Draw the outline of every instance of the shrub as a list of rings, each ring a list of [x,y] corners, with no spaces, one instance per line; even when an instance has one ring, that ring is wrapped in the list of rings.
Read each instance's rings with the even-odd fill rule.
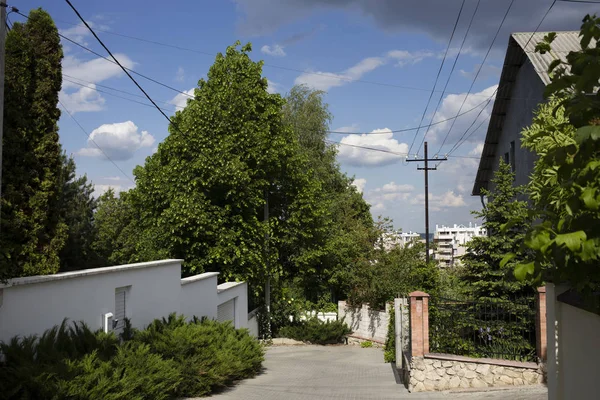
[[[225,386],[237,380],[253,376],[260,370],[264,353],[260,344],[248,334],[247,329],[237,330],[228,323],[221,323],[209,320],[197,321],[186,324],[185,319],[170,318],[169,320],[156,320],[145,330],[137,333],[133,340],[148,344],[152,352],[158,354],[167,359],[173,359],[178,364],[183,380],[176,393],[180,396],[198,396],[205,395],[217,388]]]
[[[185,317],[172,314],[166,318],[154,320],[145,330],[134,329],[128,320],[120,341],[112,334],[106,334],[100,331],[92,332],[84,323],[74,323],[69,327],[66,322],[47,331],[42,336],[15,337],[8,344],[0,343],[0,349],[5,356],[5,362],[0,364],[0,399],[166,399],[202,396],[242,378],[253,376],[260,370],[264,354],[262,346],[250,336],[247,330],[233,328],[230,324],[195,318],[188,323]]]
[[[369,348],[373,347],[373,342],[369,341],[363,341],[363,343],[362,341],[360,345],[361,347],[362,348]]]
[[[9,343],[0,343],[0,350],[5,358],[5,362],[0,365],[0,394],[7,399],[27,399],[52,398],[57,391],[57,383],[69,375],[68,360],[77,360],[94,351],[101,360],[108,360],[116,351],[119,340],[112,334],[106,334],[100,331],[94,333],[84,322],[73,322],[69,327],[65,318],[62,323],[46,331],[39,337],[35,335],[12,338]]]
[[[73,378],[61,381],[58,386],[59,396],[75,400],[94,399],[112,400],[123,399],[130,399],[134,400],[151,399],[159,400],[172,398],[182,380],[182,376],[175,360],[164,360],[160,355],[151,353],[149,345],[133,342],[129,342],[120,346],[115,356],[108,361],[103,361],[95,350],[80,360],[68,362],[69,368]]]
[[[346,335],[348,335],[352,332],[349,327],[345,324],[343,320],[324,322],[315,317],[281,328],[279,333],[281,337],[285,337],[301,341],[305,341],[315,344],[330,344],[341,343]]]
[[[390,307],[389,312],[389,316],[388,329],[385,343],[384,348],[384,362],[396,362],[395,337],[395,312],[394,307]]]

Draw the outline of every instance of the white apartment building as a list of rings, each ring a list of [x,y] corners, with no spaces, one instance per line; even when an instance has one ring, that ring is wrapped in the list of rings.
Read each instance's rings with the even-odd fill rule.
[[[449,267],[460,263],[460,257],[466,253],[466,245],[473,237],[484,236],[488,235],[486,229],[476,224],[469,223],[469,226],[453,224],[453,227],[441,225],[436,225],[434,237],[434,242],[437,246],[433,256],[441,266]]]
[[[389,250],[394,247],[399,246],[403,247],[410,246],[415,242],[421,239],[420,233],[410,232],[402,232],[400,233],[396,232],[384,234],[382,238],[382,245],[385,250]]]

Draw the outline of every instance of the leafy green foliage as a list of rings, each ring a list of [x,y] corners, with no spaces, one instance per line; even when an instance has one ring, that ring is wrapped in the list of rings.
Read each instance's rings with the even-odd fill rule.
[[[533,257],[515,266],[515,275],[521,279],[541,277],[543,272],[552,282],[568,284],[585,295],[600,289],[600,270],[597,266],[600,255],[600,167],[600,95],[597,88],[600,77],[600,18],[588,15],[583,19],[580,35],[582,50],[570,52],[566,58],[566,62],[557,60],[550,65],[551,82],[546,89],[546,94],[551,97],[550,106],[541,106],[531,127],[524,131],[523,144],[538,155],[529,190],[533,203],[535,217],[541,221],[528,232],[524,245],[533,252]],[[539,52],[551,51],[554,34],[549,34],[537,48]],[[595,45],[590,47],[593,38]]]
[[[263,359],[263,349],[257,341],[249,336],[247,330],[236,330],[230,324],[195,318],[187,323],[185,317],[172,314],[166,318],[154,321],[144,330],[133,329],[128,321],[120,343],[113,334],[106,334],[100,331],[92,332],[84,323],[73,323],[70,328],[65,322],[47,331],[40,337],[13,338],[9,343],[0,343],[0,350],[5,356],[5,362],[0,365],[0,398],[13,399],[148,399],[171,399],[205,395],[234,381],[255,375],[260,370]]]
[[[360,347],[363,348],[372,348],[373,346],[373,342],[368,340],[360,343]]]
[[[352,332],[348,326],[343,320],[329,321],[324,322],[315,317],[302,321],[297,322],[292,325],[282,327],[279,332],[279,336],[321,345],[330,344],[342,343],[345,337]]]
[[[488,235],[483,237],[475,237],[467,243],[467,252],[462,258],[463,265],[458,271],[460,278],[468,284],[467,292],[475,298],[509,298],[519,294],[534,293],[530,283],[523,282],[515,279],[513,272],[515,265],[527,257],[528,252],[521,249],[525,238],[525,234],[531,223],[531,219],[528,213],[527,201],[517,200],[524,191],[524,187],[513,187],[514,176],[508,164],[501,160],[498,169],[494,175],[491,191],[481,190],[488,200],[482,211],[473,211],[474,215],[483,220],[482,226],[487,230]],[[505,254],[510,252],[516,256],[512,259],[502,263]]]
[[[149,399],[171,399],[184,378],[181,374],[176,361],[164,358],[157,354],[152,353],[148,345],[132,342],[128,342],[119,347],[115,356],[109,360],[105,361],[99,358],[96,351],[77,361],[68,362],[70,372],[74,378],[60,382],[58,389],[59,396],[71,399],[105,399],[109,400],[126,399],[134,399],[138,400]]]
[[[399,296],[404,296],[415,290],[422,290],[431,294],[436,294],[439,288],[439,268],[433,263],[426,264],[424,257],[425,253],[424,244],[415,242],[412,246],[394,246],[387,249],[383,244],[383,238],[393,232],[390,220],[379,220],[377,226],[379,242],[367,254],[367,258],[356,264],[352,271],[349,279],[351,288],[348,297],[348,301],[353,304],[369,303],[373,309],[384,309],[385,303]]]
[[[98,202],[93,196],[94,187],[92,183],[87,180],[87,176],[76,177],[75,161],[63,153],[62,157],[63,163],[61,176],[62,186],[61,200],[60,200],[62,216],[68,228],[66,242],[59,254],[60,260],[60,271],[69,271],[97,267],[104,264],[93,249],[92,245],[96,238],[97,230],[94,219],[94,213]]]
[[[390,307],[389,310],[388,323],[388,327],[384,349],[384,362],[396,362],[396,355],[395,318],[395,311],[394,307]]]
[[[57,124],[60,114],[57,105],[61,82],[61,62],[63,55],[57,29],[49,15],[39,8],[31,12],[26,23],[16,23],[7,35],[5,61],[5,102],[3,126],[2,193],[1,213],[2,229],[0,240],[0,279],[58,272],[60,265],[59,253],[63,248],[68,236],[68,228],[61,213],[62,187],[61,177],[62,163]]]
[[[69,327],[65,319],[61,324],[50,329],[40,336],[15,337],[8,343],[0,343],[0,350],[5,358],[5,362],[0,365],[0,398],[13,399],[29,399],[52,398],[59,391],[60,381],[70,375],[68,361],[79,360],[86,355],[94,352],[97,358],[106,360],[113,356],[116,350],[118,341],[114,335],[101,332],[93,332],[83,323],[74,322]]]

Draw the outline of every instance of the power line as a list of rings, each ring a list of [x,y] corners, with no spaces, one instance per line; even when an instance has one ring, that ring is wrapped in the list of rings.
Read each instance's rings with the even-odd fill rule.
[[[418,125],[422,124],[433,95],[447,56],[449,50],[451,45],[452,40],[461,17],[464,6],[466,0],[463,0],[458,14],[450,37],[448,43],[445,53],[439,68],[432,88],[427,102],[420,121]],[[417,137],[420,129],[417,129],[414,136],[410,147],[408,151],[410,153]]]
[[[557,1],[568,3],[576,3],[593,4],[600,4],[600,2],[599,1],[583,0],[559,0]]]
[[[135,185],[135,181],[119,167],[119,165],[114,162],[106,153],[94,140],[91,136],[67,108],[59,99],[59,103],[64,110],[71,118],[81,130],[88,138],[102,153],[121,173],[121,174]]]
[[[153,104],[146,103],[132,99],[122,96],[103,90],[97,88],[91,85],[98,86],[124,93],[133,96],[145,98],[145,97],[103,85],[101,85],[91,82],[81,80],[84,82],[88,82],[90,85],[88,85],[72,80],[73,79],[79,79],[77,78],[73,78],[68,75],[63,74],[63,80],[79,86],[93,90],[97,92],[102,93],[118,98],[135,103],[146,106],[154,108]],[[160,103],[167,104],[179,109],[184,109],[185,107],[178,106],[171,103],[163,102],[158,102]],[[163,111],[167,111],[172,112],[177,110],[161,108]]]
[[[469,96],[472,89],[492,48],[507,17],[513,5],[515,0],[511,0],[511,1],[505,13],[490,45],[487,51],[483,60],[480,65],[474,78],[465,97],[464,98],[457,114],[459,114],[464,106],[466,101]],[[450,128],[447,133],[441,145],[436,154],[440,152],[442,148],[450,134],[455,124],[456,120],[455,118],[451,124]]]
[[[414,127],[395,130],[391,130],[383,132],[354,132],[332,131],[326,131],[326,133],[333,134],[358,135],[374,135],[394,133],[398,133],[416,130],[426,127],[434,126],[448,121],[453,120],[472,111],[476,109],[483,104],[490,101],[494,97],[493,93],[492,96],[490,96],[472,108],[459,114],[459,115],[442,120],[426,125]]]
[[[111,57],[115,62],[126,74],[130,79],[146,97],[154,106],[164,117],[167,121],[179,130],[176,125],[164,112],[155,102],[141,86],[133,77],[125,67],[121,64],[88,24],[83,18],[77,10],[72,4],[70,0],[65,0],[68,5],[69,5],[79,18],[85,25],[100,44]]]
[[[187,93],[157,80],[148,76],[123,66],[107,57],[102,55],[97,52],[78,42],[64,35],[59,32],[58,34],[60,37],[90,53],[95,55],[111,63],[122,66],[121,68],[129,72],[175,92],[184,95],[188,97],[193,98],[194,96]],[[28,16],[18,11],[14,11],[19,15],[25,18],[29,19]]]
[[[538,24],[535,29],[531,34],[523,49],[526,49],[528,45],[531,41],[554,6],[558,0],[553,0],[550,6],[546,11]],[[461,146],[476,130],[475,130],[468,135],[463,142],[459,144],[460,140],[464,137],[470,127],[472,127],[475,121],[479,116],[483,110],[488,106],[486,105],[480,112],[473,122],[461,137],[457,143],[452,147],[448,154],[450,154]],[[495,90],[494,94],[498,93],[499,87]],[[441,151],[441,146],[440,149]]]
[[[478,0],[475,8],[472,15],[468,26],[466,30],[458,52],[453,64],[450,72],[446,81],[444,88],[436,106],[435,110],[431,118],[430,123],[432,122],[441,104],[446,90],[448,86],[460,55],[465,43],[471,28],[480,4],[480,0]],[[428,127],[419,146],[417,150],[417,154],[418,154],[423,144],[430,129],[430,127]]]

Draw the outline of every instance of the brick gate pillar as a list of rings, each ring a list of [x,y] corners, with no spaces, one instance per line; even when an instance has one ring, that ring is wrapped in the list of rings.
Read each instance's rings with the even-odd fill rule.
[[[536,344],[537,356],[541,361],[546,361],[547,351],[547,341],[546,308],[546,286],[537,288],[536,309]]]
[[[421,357],[424,355],[429,353],[429,327],[428,302],[429,294],[420,291],[416,291],[409,294],[410,308],[410,335],[411,357]]]

